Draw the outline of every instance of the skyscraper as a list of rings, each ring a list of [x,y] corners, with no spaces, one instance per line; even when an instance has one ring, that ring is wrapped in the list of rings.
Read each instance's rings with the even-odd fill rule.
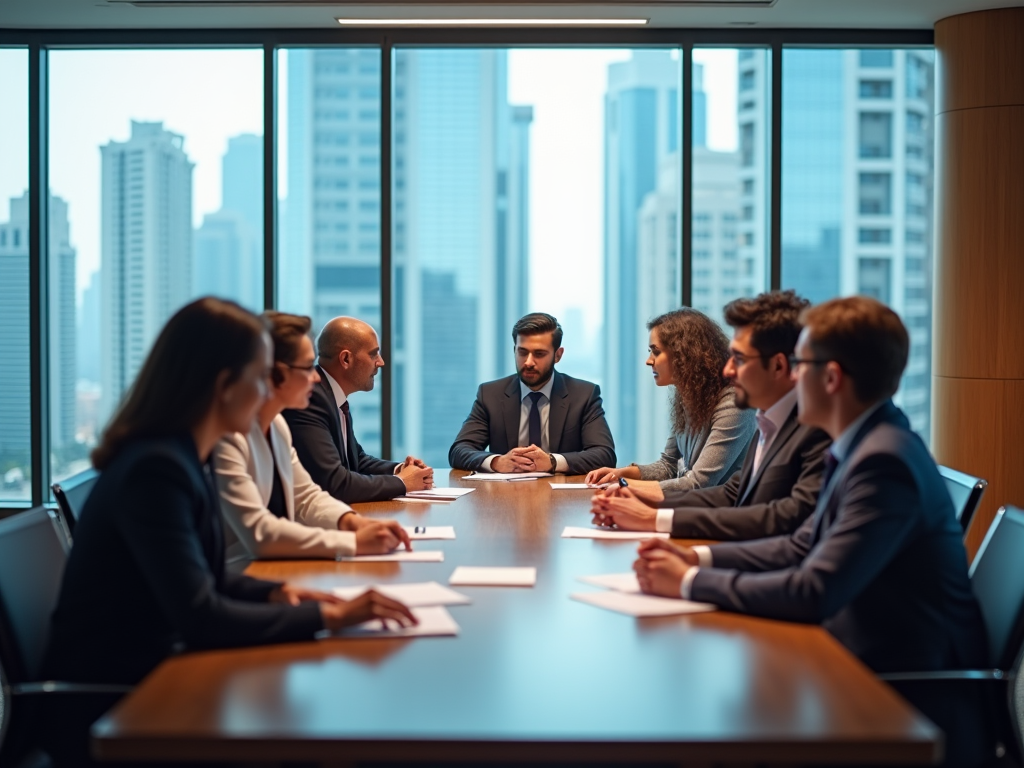
[[[130,385],[164,322],[191,297],[192,267],[191,187],[193,166],[183,148],[184,137],[165,130],[162,123],[132,122],[131,138],[125,142],[111,142],[101,148],[102,165],[101,256],[102,295],[101,340],[102,422],[109,416],[126,387]]]

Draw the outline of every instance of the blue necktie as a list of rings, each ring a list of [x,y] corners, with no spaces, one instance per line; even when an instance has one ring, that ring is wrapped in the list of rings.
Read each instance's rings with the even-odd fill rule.
[[[540,400],[544,395],[540,392],[532,392],[528,396],[532,401],[528,417],[528,439],[530,444],[540,447],[542,442],[541,433],[541,421],[539,407]]]

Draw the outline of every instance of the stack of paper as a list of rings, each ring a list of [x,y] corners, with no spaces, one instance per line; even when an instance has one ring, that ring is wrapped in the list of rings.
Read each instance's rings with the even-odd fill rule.
[[[440,503],[450,503],[465,495],[473,492],[477,489],[471,488],[438,487],[426,490],[414,491],[409,492],[404,496],[398,497],[394,500],[405,502]]]
[[[579,581],[585,583],[604,588],[627,593],[640,593],[640,587],[635,572],[622,573],[588,576],[578,577]]]
[[[338,587],[333,590],[334,594],[343,600],[352,600],[372,589],[409,607],[419,607],[443,605],[469,604],[472,600],[467,596],[450,589],[434,581],[429,582],[379,585],[367,585],[348,587]]]
[[[536,579],[536,567],[460,567],[456,568],[449,579],[449,584],[467,586],[534,586]]]
[[[425,551],[419,550],[413,551],[397,550],[389,554],[369,555],[360,555],[338,558],[343,562],[443,562],[445,554],[441,551]]]
[[[669,538],[669,533],[651,532],[638,532],[601,528],[589,528],[568,526],[563,530],[562,538],[576,538],[597,539],[626,541],[631,540],[644,540],[654,538]]]
[[[446,609],[440,606],[411,608],[411,612],[419,622],[416,626],[400,627],[393,621],[389,621],[386,626],[383,621],[376,619],[351,627],[347,627],[335,633],[324,632],[319,636],[347,639],[361,638],[366,639],[399,638],[431,636],[456,636],[460,628]]]
[[[571,599],[609,610],[636,617],[668,616],[712,611],[716,610],[716,606],[706,603],[700,603],[687,600],[614,591],[578,593],[569,595]]]
[[[543,477],[549,477],[553,474],[546,472],[503,473],[479,473],[475,472],[462,478],[463,480],[484,481],[509,481],[534,480]]]
[[[403,526],[411,540],[448,540],[456,538],[454,526]]]

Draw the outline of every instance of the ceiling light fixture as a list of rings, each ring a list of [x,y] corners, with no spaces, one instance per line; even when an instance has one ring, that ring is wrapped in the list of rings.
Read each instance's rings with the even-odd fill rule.
[[[338,23],[345,26],[368,26],[372,27],[383,26],[641,26],[649,23],[649,19],[643,18],[357,18],[337,17]]]

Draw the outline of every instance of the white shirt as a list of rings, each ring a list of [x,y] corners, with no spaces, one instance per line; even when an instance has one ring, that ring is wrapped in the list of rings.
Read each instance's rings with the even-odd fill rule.
[[[756,474],[760,466],[761,457],[765,455],[774,441],[776,436],[788,417],[796,403],[796,391],[793,389],[765,411],[758,409],[757,416],[759,427],[759,438],[752,471],[752,476]],[[657,510],[656,523],[656,532],[671,532],[673,519],[674,509],[667,508]],[[769,422],[771,426],[766,425],[765,421]]]
[[[543,395],[538,402],[538,409],[540,417],[541,439],[540,448],[546,453],[550,453],[549,421],[550,413],[550,400],[553,387],[553,374],[540,390],[535,390]],[[521,401],[521,406],[518,439],[518,446],[529,446],[529,415],[532,408],[532,402],[529,396],[534,391],[520,381]],[[568,463],[561,454],[552,454],[556,462],[555,471],[565,473],[568,469]],[[495,454],[486,458],[481,466],[481,470],[492,471],[491,464],[497,455]],[[548,467],[541,467],[539,471],[546,471]]]
[[[833,442],[830,451],[836,460],[841,463],[848,455],[853,440],[860,428],[886,401],[882,400],[867,409],[849,425]],[[693,548],[698,557],[699,566],[691,568],[683,578],[680,592],[682,599],[690,599],[692,584],[699,567],[711,567],[713,563],[712,550],[707,546],[700,545]]]
[[[334,395],[339,411],[339,416],[341,420],[341,433],[344,451],[347,453],[347,433],[349,425],[347,424],[344,412],[340,410],[342,405],[347,401],[347,395],[337,382],[325,369],[321,368],[326,379]]]

